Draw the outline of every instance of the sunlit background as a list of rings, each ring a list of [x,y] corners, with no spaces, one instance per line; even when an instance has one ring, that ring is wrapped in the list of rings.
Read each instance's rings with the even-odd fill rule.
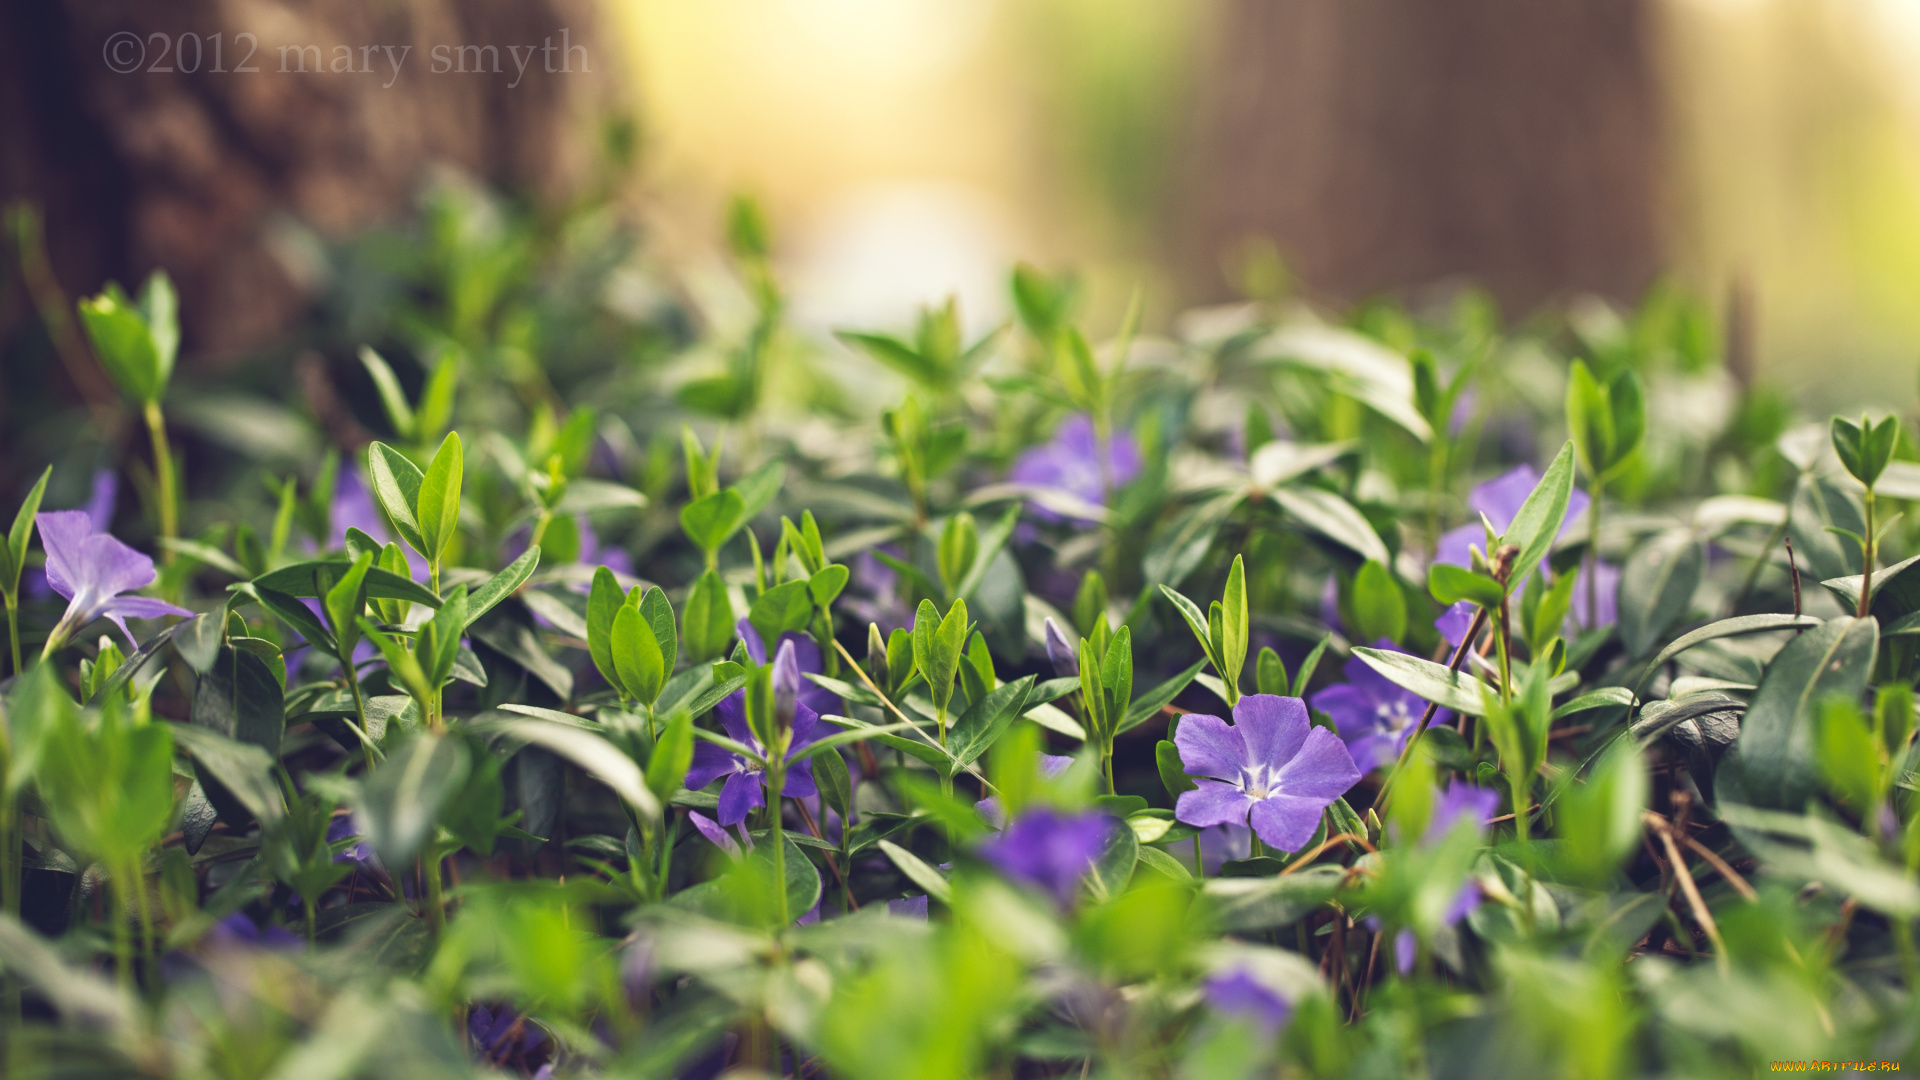
[[[1155,311],[1230,295],[1228,276],[1180,263],[1181,200],[1193,197],[1196,105],[1220,78],[1222,0],[612,0],[644,133],[644,176],[662,241],[687,251],[712,243],[725,195],[750,190],[769,206],[801,325],[903,326],[915,305],[954,292],[975,327],[1005,317],[1004,267],[1013,259],[1079,267],[1092,282],[1096,311],[1142,284]],[[1913,397],[1920,366],[1920,3],[1913,0],[1663,0],[1648,25],[1658,107],[1657,222],[1664,264],[1721,308],[1745,294],[1758,370],[1814,408],[1868,399],[1895,406]]]

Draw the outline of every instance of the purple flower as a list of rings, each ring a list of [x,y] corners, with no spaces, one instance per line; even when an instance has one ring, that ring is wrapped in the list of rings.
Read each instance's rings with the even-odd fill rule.
[[[887,909],[889,916],[927,920],[929,899],[925,894],[917,896],[887,901]]]
[[[326,834],[327,842],[333,843],[352,838],[359,841],[356,845],[334,854],[332,861],[336,863],[351,863],[364,869],[379,866],[375,854],[350,815],[340,815],[330,821]]]
[[[1449,644],[1457,648],[1471,629],[1476,606],[1468,601],[1460,601],[1450,606],[1434,623],[1435,627]]]
[[[1127,433],[1116,433],[1102,454],[1090,416],[1076,415],[1062,423],[1051,442],[1030,449],[1020,456],[1009,473],[1009,480],[1015,483],[1060,489],[1094,505],[1104,505],[1106,485],[1102,475],[1102,459],[1104,455],[1107,478],[1115,488],[1125,485],[1139,473],[1141,462],[1138,446]],[[1031,507],[1035,516],[1048,520],[1063,520],[1062,515],[1036,505]]]
[[[1072,641],[1052,617],[1045,618],[1043,634],[1045,650],[1056,677],[1078,677],[1080,673],[1077,650]]]
[[[496,1013],[483,1006],[475,1006],[469,1018],[469,1034],[484,1058],[503,1061],[517,1052],[524,1053],[537,1049],[547,1038],[543,1028],[527,1022],[521,1014],[505,1005]]]
[[[283,927],[270,923],[263,928],[244,912],[236,912],[217,922],[208,932],[207,940],[216,946],[240,949],[259,949],[275,951],[297,950],[304,948],[304,941]]]
[[[1477,519],[1478,515],[1484,515],[1496,531],[1504,532],[1541,479],[1540,474],[1530,465],[1523,464],[1496,478],[1473,487],[1468,499],[1468,507],[1476,515],[1476,520],[1446,532],[1438,541],[1435,562],[1471,567],[1470,546],[1485,544],[1485,530]],[[1563,538],[1573,530],[1577,519],[1589,505],[1589,497],[1576,487],[1571,493],[1566,516],[1559,536]]]
[[[688,818],[698,832],[710,842],[736,860],[742,857],[741,847],[725,830],[720,824],[696,811],[689,811]]]
[[[1476,834],[1483,833],[1488,826],[1498,806],[1500,797],[1496,791],[1468,784],[1456,779],[1451,783],[1434,808],[1420,841],[1424,844],[1434,843],[1445,837],[1457,822],[1464,819],[1474,821]]]
[[[1063,907],[1071,904],[1080,880],[1100,855],[1118,823],[1111,816],[1096,812],[1066,815],[1045,806],[1028,810],[1002,832],[982,842],[977,849],[980,856],[1010,878],[1045,889]]]
[[[118,483],[115,473],[111,470],[101,469],[94,472],[90,498],[83,508],[87,515],[94,532],[106,532],[110,529],[116,506]]]
[[[1333,718],[1355,766],[1362,774],[1397,760],[1429,702],[1394,684],[1357,657],[1346,662],[1343,670],[1348,682],[1321,690],[1312,697],[1312,706]],[[1404,652],[1383,638],[1373,646],[1383,651]],[[1437,710],[1433,722],[1443,724],[1452,718],[1450,711]]]
[[[1504,532],[1541,478],[1531,466],[1523,464],[1495,479],[1476,486],[1468,497],[1469,509],[1484,515],[1496,530]],[[1572,600],[1570,622],[1575,627],[1612,624],[1616,617],[1615,593],[1619,575],[1618,569],[1600,561],[1590,565],[1595,575],[1600,621],[1592,624],[1587,615],[1587,582],[1576,583]],[[1471,567],[1471,546],[1485,543],[1485,530],[1478,521],[1447,531],[1438,541],[1434,562]],[[1472,607],[1463,603],[1454,605],[1435,625],[1451,644],[1458,645],[1470,622]],[[1563,540],[1576,528],[1577,520],[1591,504],[1588,496],[1576,487],[1570,494],[1567,513],[1558,537]]]
[[[1314,833],[1323,811],[1357,782],[1361,776],[1345,746],[1332,732],[1310,726],[1305,703],[1299,698],[1257,694],[1242,697],[1234,709],[1234,725],[1212,715],[1188,714],[1181,719],[1174,739],[1187,774],[1200,777],[1196,789],[1181,794],[1175,808],[1178,821],[1202,827],[1246,822],[1267,845],[1283,851],[1297,851]]]
[[[1230,1017],[1250,1020],[1270,1036],[1278,1031],[1290,1016],[1291,1006],[1274,991],[1242,968],[1212,977],[1204,986],[1207,1003],[1214,1011]]]
[[[717,813],[719,824],[731,826],[743,821],[751,809],[764,806],[765,772],[758,764],[706,741],[697,744],[685,784],[689,790],[699,791],[724,775],[727,779],[719,798]],[[816,731],[819,714],[805,703],[796,643],[784,638],[776,657],[774,678],[776,701],[791,701],[792,719],[789,753],[800,751],[827,733]],[[729,737],[761,753],[765,752],[747,724],[744,692],[737,692],[724,699],[715,708]],[[810,798],[817,795],[810,758],[786,769],[783,795],[796,798]]]
[[[790,646],[799,677],[798,700],[816,713],[839,715],[845,707],[842,701],[836,694],[803,677],[808,674],[822,674],[824,670],[820,645],[809,635],[797,632],[788,632],[781,635],[776,644],[776,654]],[[757,666],[768,663],[768,652],[758,632],[747,619],[742,619],[736,625],[736,629],[749,655]],[[744,692],[737,692],[730,697],[739,697],[744,703]]]
[[[41,512],[36,520],[46,554],[46,580],[54,591],[70,601],[65,613],[47,641],[49,652],[96,618],[105,617],[115,624],[133,647],[138,647],[124,621],[126,617],[157,618],[166,615],[192,616],[192,612],[157,599],[120,595],[152,583],[156,576],[152,560],[109,534],[95,531],[86,511]]]

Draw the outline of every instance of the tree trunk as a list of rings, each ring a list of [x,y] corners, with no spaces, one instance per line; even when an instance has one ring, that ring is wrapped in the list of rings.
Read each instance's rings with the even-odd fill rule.
[[[1314,294],[1338,302],[1460,275],[1489,286],[1510,310],[1523,311],[1551,296],[1586,289],[1619,298],[1635,297],[1659,267],[1657,109],[1649,2],[1635,0],[1229,0],[1203,103],[1178,250],[1189,280],[1218,295],[1222,255],[1250,236],[1274,240],[1299,280]]]
[[[273,339],[298,319],[309,297],[285,253],[292,219],[334,239],[400,213],[430,164],[449,163],[521,195],[561,198],[582,179],[594,146],[586,127],[616,87],[612,55],[596,32],[592,0],[286,0],[280,4],[200,0],[37,0],[0,6],[0,192],[3,201],[30,200],[43,208],[53,270],[70,297],[90,293],[111,276],[131,286],[155,266],[165,266],[180,288],[187,351],[204,355],[239,351]]]

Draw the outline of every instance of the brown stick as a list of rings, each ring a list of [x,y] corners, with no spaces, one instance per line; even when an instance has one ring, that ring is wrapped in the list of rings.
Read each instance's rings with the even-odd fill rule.
[[[1673,864],[1677,882],[1684,893],[1696,921],[1706,933],[1714,947],[1716,964],[1723,976],[1731,971],[1724,941],[1712,916],[1705,904],[1665,819],[1648,811],[1644,818],[1659,837]]]

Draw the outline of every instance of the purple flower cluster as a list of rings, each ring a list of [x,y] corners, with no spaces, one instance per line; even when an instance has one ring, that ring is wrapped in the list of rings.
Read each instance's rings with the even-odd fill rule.
[[[1331,732],[1310,726],[1305,702],[1297,698],[1257,694],[1242,697],[1233,709],[1234,724],[1211,715],[1189,714],[1182,718],[1174,738],[1186,773],[1199,778],[1196,789],[1181,794],[1175,809],[1178,821],[1201,827],[1247,823],[1267,845],[1282,851],[1297,851],[1312,837],[1326,808],[1352,787],[1362,776],[1344,744]]]
[[[722,777],[727,777],[718,800],[717,816],[719,824],[730,826],[742,822],[752,809],[765,806],[764,789],[770,779],[758,763],[705,741],[697,743],[684,786],[696,792]],[[801,637],[783,637],[775,657],[773,678],[776,697],[794,702],[789,753],[799,751],[828,733],[817,730],[819,714],[808,702],[826,703],[818,694],[826,692],[801,677],[803,667],[799,655]],[[754,736],[747,721],[744,692],[736,692],[721,701],[715,709],[729,737],[763,754],[765,750]],[[783,795],[808,799],[819,794],[812,775],[812,761],[806,760],[785,770]],[[751,653],[760,640],[744,622],[741,631]],[[818,671],[819,655],[816,645],[812,656],[814,668]],[[838,698],[826,693],[836,707]]]

